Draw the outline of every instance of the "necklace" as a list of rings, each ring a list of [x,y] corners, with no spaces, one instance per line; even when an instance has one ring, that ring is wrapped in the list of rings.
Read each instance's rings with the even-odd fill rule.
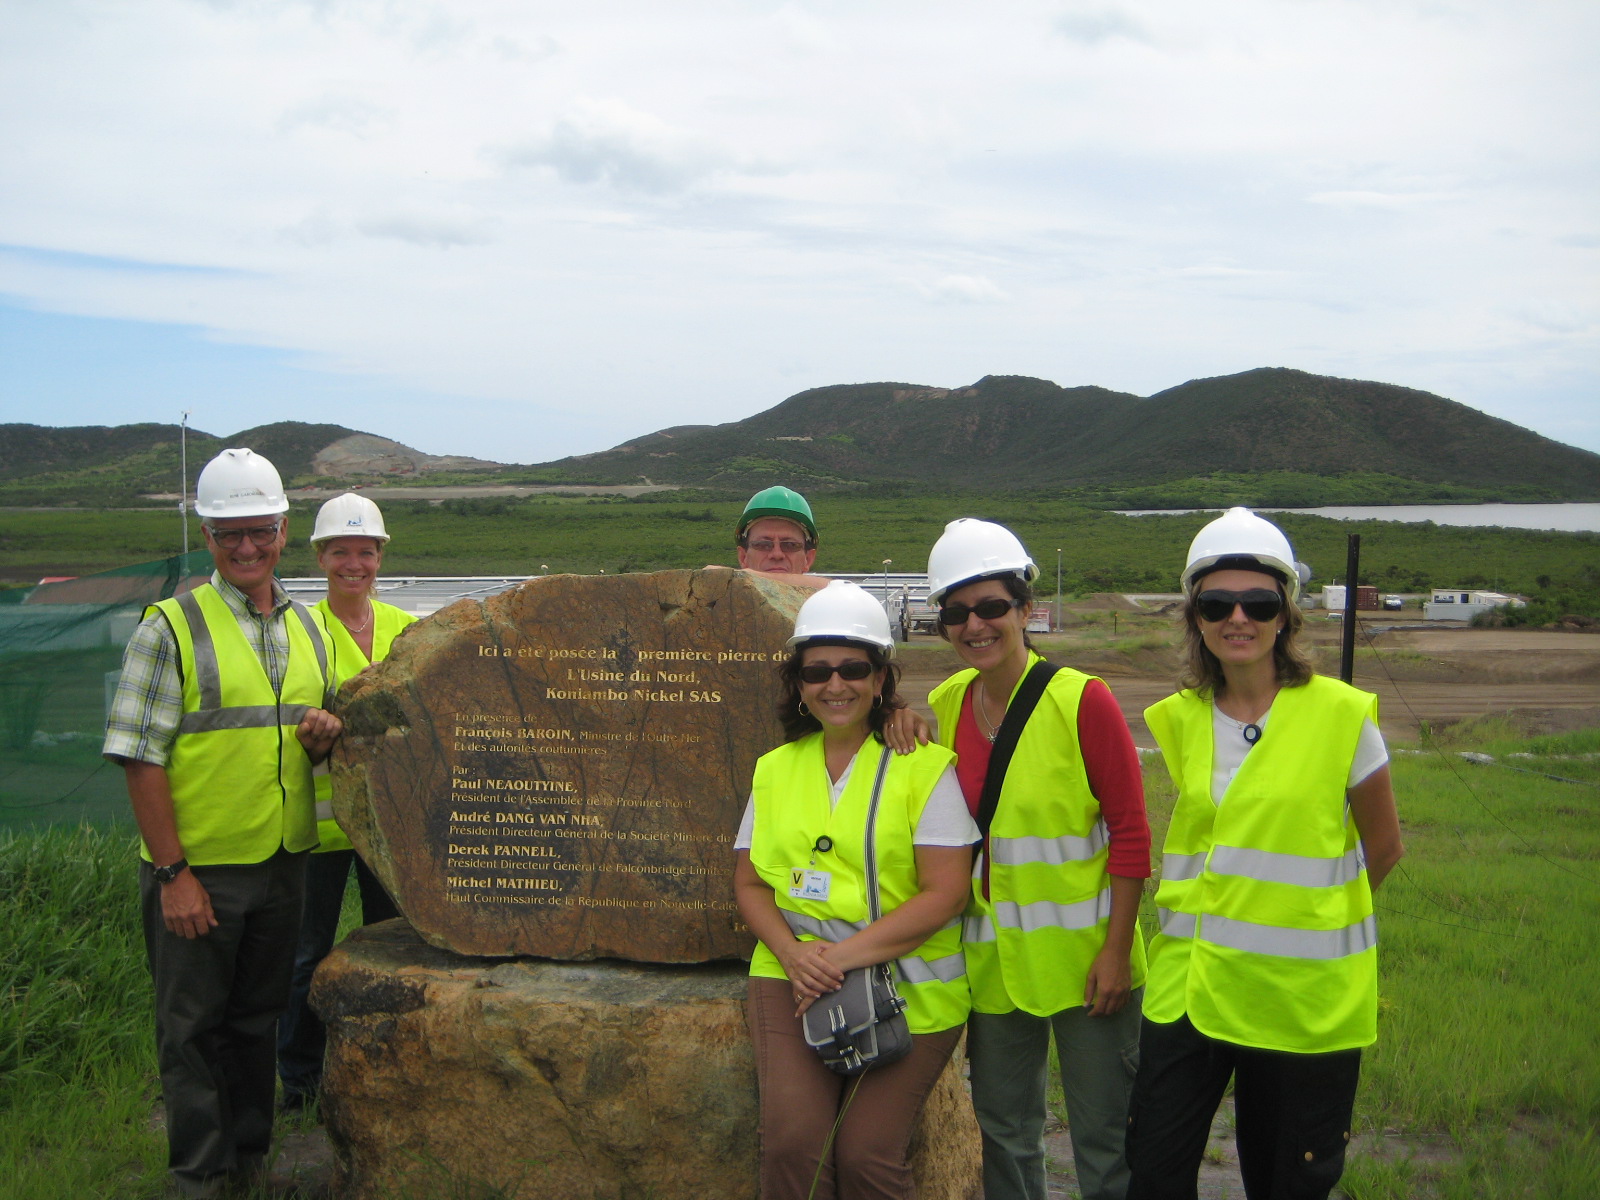
[[[987,713],[987,699],[982,682],[980,680],[976,685],[974,700],[975,700],[975,707],[983,726],[982,733],[991,744],[996,740],[998,729],[989,719]]]
[[[370,626],[374,613],[370,598],[367,605],[367,619],[358,625],[354,625],[340,614],[339,618],[341,622],[351,634],[359,634],[365,631]]]
[[[1260,722],[1265,719],[1265,714],[1253,721],[1245,722],[1232,717],[1218,709],[1218,714],[1229,724],[1240,731],[1242,737],[1251,747],[1260,740],[1264,732]]]

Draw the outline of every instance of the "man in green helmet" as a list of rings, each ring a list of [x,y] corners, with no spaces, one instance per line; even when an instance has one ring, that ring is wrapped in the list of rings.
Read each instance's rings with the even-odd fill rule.
[[[739,567],[792,578],[788,581],[815,587],[824,586],[828,580],[808,575],[817,553],[817,530],[810,506],[801,494],[780,485],[764,489],[751,497],[740,517],[736,530],[736,543]]]
[[[758,571],[788,583],[814,588],[824,588],[830,581],[827,577],[809,574],[817,553],[817,529],[810,505],[801,494],[780,484],[758,491],[746,504],[735,530],[739,565],[742,569]],[[886,742],[899,753],[908,753],[931,740],[931,729],[924,718],[906,706],[892,713],[884,730]]]

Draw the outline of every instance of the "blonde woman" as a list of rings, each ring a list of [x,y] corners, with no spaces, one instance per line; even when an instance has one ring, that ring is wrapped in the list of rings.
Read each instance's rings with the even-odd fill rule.
[[[324,766],[315,777],[319,846],[308,858],[305,907],[293,971],[288,1009],[278,1024],[278,1071],[283,1087],[280,1108],[296,1112],[313,1102],[320,1092],[326,1038],[323,1023],[307,1002],[313,972],[333,946],[349,874],[354,870],[361,898],[363,925],[399,916],[397,908],[332,816],[330,779]],[[396,636],[417,618],[396,607],[376,600],[373,595],[388,537],[379,507],[363,496],[345,492],[320,507],[310,541],[327,580],[327,594],[313,608],[322,619],[330,652],[330,672],[335,688],[373,663],[386,657]]]

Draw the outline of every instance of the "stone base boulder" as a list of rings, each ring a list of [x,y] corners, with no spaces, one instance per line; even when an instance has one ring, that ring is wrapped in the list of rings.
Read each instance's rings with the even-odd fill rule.
[[[754,1200],[757,1194],[758,1108],[755,1068],[744,1017],[744,964],[670,965],[468,958],[428,946],[401,920],[358,931],[331,954],[317,973],[311,1000],[329,1027],[323,1112],[340,1160],[339,1196],[354,1200],[441,1196],[514,1200]],[[921,1200],[970,1200],[980,1194],[979,1135],[962,1079],[959,1051],[926,1105],[913,1146],[913,1166]]]

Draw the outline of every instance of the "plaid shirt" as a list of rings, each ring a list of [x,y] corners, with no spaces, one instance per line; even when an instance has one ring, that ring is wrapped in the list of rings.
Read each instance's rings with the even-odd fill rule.
[[[182,677],[177,640],[164,614],[152,613],[137,627],[126,648],[119,680],[111,703],[103,749],[103,756],[166,766],[183,712]],[[236,617],[239,626],[264,667],[275,692],[281,692],[290,652],[286,617],[291,601],[274,578],[272,612],[259,615],[250,599],[215,571],[209,581]]]

